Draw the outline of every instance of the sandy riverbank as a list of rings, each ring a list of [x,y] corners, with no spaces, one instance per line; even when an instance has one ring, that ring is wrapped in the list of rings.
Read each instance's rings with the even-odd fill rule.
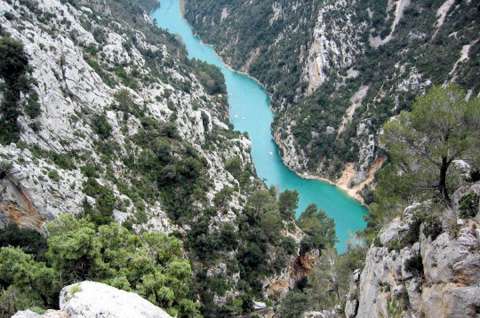
[[[187,0],[179,0],[180,11],[182,16],[184,17],[185,15],[185,1]]]
[[[367,186],[371,184],[374,180],[376,174],[382,166],[385,161],[385,157],[380,157],[375,160],[370,167],[365,180],[358,184],[352,187],[350,185],[352,181],[356,174],[356,171],[353,163],[347,163],[341,177],[335,181],[320,177],[307,174],[298,174],[303,178],[322,181],[336,186],[346,193],[348,195],[356,200],[362,204],[365,205],[364,199],[361,195],[361,191]]]

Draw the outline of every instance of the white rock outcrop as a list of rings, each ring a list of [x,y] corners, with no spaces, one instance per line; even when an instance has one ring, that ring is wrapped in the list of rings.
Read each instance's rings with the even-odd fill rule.
[[[315,27],[313,31],[313,39],[308,51],[308,56],[306,60],[302,61],[303,67],[303,76],[306,83],[308,83],[307,91],[307,95],[313,94],[327,79],[331,70],[338,71],[344,69],[348,69],[354,62],[356,57],[362,50],[360,43],[360,39],[359,32],[364,26],[355,25],[352,20],[352,12],[348,12],[349,1],[342,0],[326,4],[319,10]],[[326,18],[339,13],[344,14],[343,18],[334,20]]]
[[[164,310],[156,306],[134,293],[128,292],[100,283],[87,281],[64,287],[60,294],[60,311],[49,310],[44,314],[38,314],[29,310],[16,313],[12,318],[172,318]]]

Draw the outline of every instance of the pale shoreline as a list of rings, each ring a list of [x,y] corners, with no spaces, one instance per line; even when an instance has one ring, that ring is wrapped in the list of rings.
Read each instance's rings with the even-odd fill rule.
[[[300,173],[292,169],[289,169],[294,172],[300,177],[304,179],[311,180],[315,180],[327,183],[336,187],[353,199],[362,205],[362,206],[367,207],[365,203],[363,198],[358,193],[357,189],[355,188],[349,188],[342,184],[338,182],[335,182],[329,179],[305,173]]]
[[[181,15],[183,18],[185,14],[185,0],[179,0],[179,3]]]
[[[360,193],[364,188],[373,183],[376,174],[383,165],[386,159],[385,157],[378,157],[370,166],[366,178],[361,182],[352,187],[348,186],[351,182],[354,177],[355,177],[356,171],[353,163],[347,163],[345,167],[341,177],[334,182],[325,178],[320,177],[307,174],[303,174],[302,177],[308,179],[314,179],[324,181],[336,186],[364,206],[367,207],[363,198]]]
[[[367,207],[363,198],[360,194],[362,190],[373,182],[376,174],[383,165],[386,159],[385,157],[378,157],[370,166],[366,178],[361,182],[352,187],[348,186],[351,182],[354,177],[355,177],[356,171],[353,163],[347,163],[345,167],[341,177],[334,182],[328,179],[308,174],[301,174],[294,172],[301,177],[307,179],[317,180],[325,182],[335,186],[344,192],[349,196],[359,202],[363,206]],[[290,170],[294,171],[293,169]]]
[[[367,177],[367,180],[352,188],[348,187],[347,184],[351,180],[347,178],[346,182],[339,182],[345,178],[345,174],[348,173],[348,165],[344,170],[341,177],[335,182],[329,179],[322,177],[299,172],[285,164],[284,157],[280,156],[284,165],[298,176],[307,180],[315,180],[327,183],[336,187],[346,194],[348,196],[363,206],[367,207],[363,198],[359,193],[362,189],[370,183]],[[194,33],[193,34],[198,37],[201,43],[213,49],[215,53],[220,59],[225,67],[231,71],[241,75],[245,76],[254,81],[262,88],[271,101],[272,95],[268,91],[263,83],[262,83],[256,78],[244,71],[237,70],[230,66],[216,50],[214,45],[205,42]],[[183,19],[185,19],[185,4],[186,0],[179,0],[181,14]],[[280,146],[275,139],[271,131],[271,138],[279,149]],[[272,103],[270,101],[269,107],[273,114]],[[191,32],[194,32],[193,27]],[[189,25],[188,21],[186,21]]]

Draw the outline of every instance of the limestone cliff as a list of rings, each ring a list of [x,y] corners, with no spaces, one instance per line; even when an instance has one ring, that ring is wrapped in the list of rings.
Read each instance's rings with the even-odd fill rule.
[[[135,202],[119,187],[132,186],[133,177],[121,156],[127,156],[129,152],[141,150],[133,138],[145,128],[145,118],[166,124],[173,122],[181,140],[191,145],[208,163],[208,175],[211,179],[210,198],[226,186],[233,186],[238,183],[225,168],[224,163],[228,158],[240,157],[246,165],[250,165],[249,141],[241,135],[230,138],[220,136],[229,131],[226,104],[221,97],[208,95],[187,64],[185,58],[177,58],[179,52],[167,34],[158,32],[154,39],[148,15],[140,15],[138,19],[146,19],[135,29],[131,29],[135,22],[125,23],[111,12],[111,6],[101,1],[85,1],[76,6],[56,0],[29,0],[16,3],[12,1],[0,1],[2,31],[23,43],[32,71],[31,76],[41,109],[41,115],[33,120],[24,115],[19,118],[21,129],[20,143],[0,146],[0,157],[10,165],[8,177],[1,180],[1,202],[16,205],[17,212],[28,216],[15,218],[21,223],[33,218],[39,228],[42,220],[48,220],[61,213],[81,213],[85,200],[94,204],[95,199],[83,192],[87,178],[80,168],[87,164],[96,166],[100,173],[96,179],[99,184],[112,188],[116,201],[125,203],[115,205],[114,214],[117,219],[124,220],[132,216]],[[147,227],[170,231],[171,225],[160,203],[144,201],[148,222]],[[112,131],[107,143],[115,147],[116,156],[107,158],[98,149],[103,140],[95,126],[99,118],[104,119]],[[215,142],[206,142],[212,133],[221,137]],[[29,209],[20,199],[28,194]],[[102,7],[101,13],[95,10],[97,6]],[[181,90],[182,85],[189,88]],[[238,196],[232,203],[238,202]]]
[[[364,268],[354,273],[345,311],[347,317],[433,317],[437,318],[470,317],[478,317],[480,305],[480,271],[480,256],[479,205],[480,183],[469,186],[464,186],[455,192],[453,209],[439,210],[429,204],[415,204],[405,209],[403,215],[384,227],[375,243],[368,251]]]

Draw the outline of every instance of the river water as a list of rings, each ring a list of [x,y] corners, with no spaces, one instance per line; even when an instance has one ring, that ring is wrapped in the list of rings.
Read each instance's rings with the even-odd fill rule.
[[[227,67],[211,47],[201,42],[199,38],[194,35],[189,24],[182,16],[180,9],[180,0],[161,0],[161,6],[153,14],[158,26],[178,35],[185,45],[190,58],[195,58],[209,63],[219,67],[225,77],[230,108],[230,120],[237,131],[247,132],[252,142],[252,157],[258,176],[264,179],[267,185],[276,187],[280,190],[296,190],[300,196],[299,207],[297,211],[297,217],[311,203],[315,204],[335,220],[337,237],[339,241],[336,245],[338,251],[343,252],[349,239],[355,231],[362,229],[365,225],[363,217],[366,212],[365,208],[338,188],[325,182],[314,180],[303,179],[290,170],[283,164],[277,147],[272,139],[271,126],[273,116],[270,106],[270,100],[265,90],[254,80],[247,76],[234,71]]]

